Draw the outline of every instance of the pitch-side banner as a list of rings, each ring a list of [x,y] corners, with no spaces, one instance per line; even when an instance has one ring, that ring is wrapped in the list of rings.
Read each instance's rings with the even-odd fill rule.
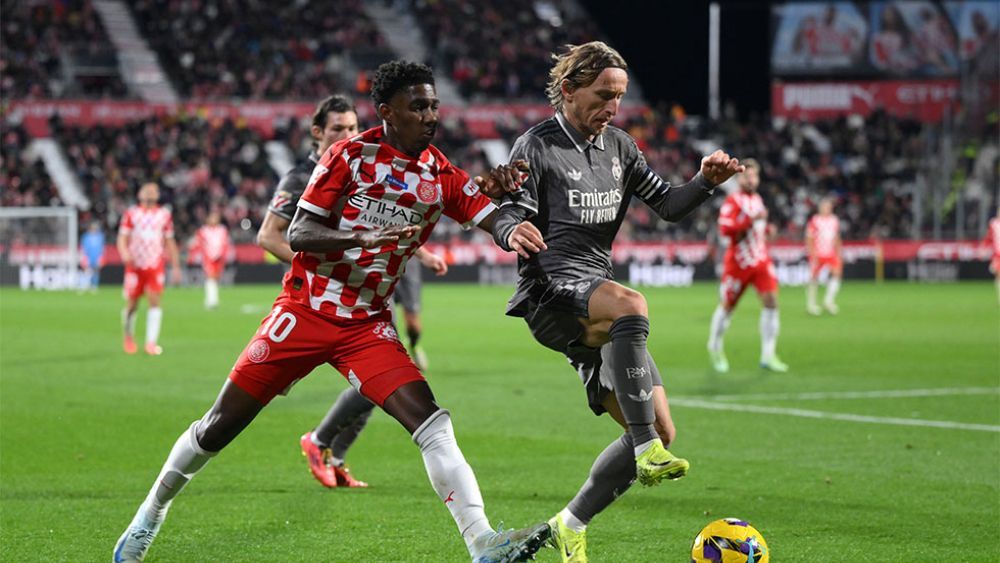
[[[159,104],[134,101],[32,100],[14,100],[2,111],[8,118],[21,122],[31,136],[40,137],[49,136],[49,119],[58,116],[65,125],[87,127],[97,125],[118,126],[160,115],[193,115],[209,119],[230,120],[258,131],[268,137],[272,135],[276,127],[292,119],[309,120],[314,109],[314,104],[294,102],[281,103],[269,102],[205,102],[189,101],[177,105]],[[471,134],[480,138],[494,138],[498,136],[497,123],[513,119],[515,127],[520,127],[520,120],[540,121],[552,115],[552,108],[545,104],[485,104],[464,108],[442,108],[442,116],[456,115],[465,120]],[[360,99],[357,107],[361,123],[374,123],[374,110],[371,103]],[[642,106],[630,105],[622,108],[620,119],[644,110]]]
[[[772,85],[772,112],[775,117],[809,120],[832,118],[853,114],[867,116],[880,109],[894,115],[931,123],[940,121],[949,107],[954,109],[959,99],[959,82],[955,80],[925,80],[917,81],[804,82],[786,83],[775,81]]]

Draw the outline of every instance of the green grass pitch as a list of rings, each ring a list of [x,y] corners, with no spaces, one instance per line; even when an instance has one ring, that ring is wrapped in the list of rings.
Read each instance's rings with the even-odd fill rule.
[[[1000,550],[1000,323],[994,287],[986,282],[939,285],[846,283],[839,317],[807,317],[802,289],[783,290],[779,352],[793,369],[782,376],[758,370],[757,300],[749,294],[737,312],[726,341],[733,372],[723,377],[709,373],[704,345],[717,291],[712,283],[681,289],[645,289],[651,312],[650,348],[664,376],[680,435],[672,450],[693,463],[689,477],[650,490],[636,486],[591,524],[589,538],[592,562],[686,561],[694,535],[709,521],[730,515],[749,520],[766,536],[775,561],[996,561]],[[163,357],[125,356],[119,348],[120,288],[108,287],[93,295],[2,290],[0,307],[0,559],[8,561],[103,561],[140,503],[177,436],[209,407],[232,364],[277,294],[277,286],[223,288],[221,310],[204,312],[200,289],[168,289],[164,299]],[[323,367],[273,404],[177,498],[148,561],[464,561],[465,549],[448,514],[429,486],[419,454],[404,430],[383,413],[376,413],[348,457],[356,475],[372,484],[369,490],[324,490],[312,479],[298,450],[298,437],[317,423],[346,382],[329,367]],[[478,477],[492,523],[518,527],[550,516],[564,506],[585,478],[594,457],[620,433],[609,418],[591,416],[576,376],[562,357],[535,344],[521,321],[501,316],[508,288],[433,285],[425,287],[425,345],[432,363],[428,378],[441,405],[451,409],[459,442]],[[558,561],[555,551],[543,550],[541,561]]]

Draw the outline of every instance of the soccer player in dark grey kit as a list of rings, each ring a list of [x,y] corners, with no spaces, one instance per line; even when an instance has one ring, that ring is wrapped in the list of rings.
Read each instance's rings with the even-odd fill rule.
[[[608,412],[627,432],[600,453],[585,484],[567,507],[550,520],[553,543],[565,561],[586,562],[586,524],[638,479],[646,486],[686,475],[690,464],[665,449],[676,436],[662,380],[645,344],[649,330],[647,303],[642,295],[613,281],[611,246],[633,196],[640,199],[667,221],[678,221],[712,196],[713,188],[744,168],[722,150],[702,159],[700,173],[685,185],[671,186],[650,169],[631,136],[610,125],[629,83],[624,58],[603,42],[590,42],[557,56],[546,92],[556,115],[531,128],[515,142],[510,160],[526,160],[530,168],[519,191],[504,196],[493,235],[500,247],[519,253],[519,280],[506,314],[524,318],[533,336],[543,345],[566,355],[585,384],[589,405],[597,415]]]
[[[276,188],[257,238],[258,244],[283,262],[290,263],[294,254],[286,238],[286,232],[316,164],[329,147],[339,141],[359,134],[358,115],[353,102],[344,95],[334,95],[320,101],[313,115],[309,133],[313,138],[314,150],[283,177]],[[341,393],[318,427],[300,437],[300,446],[314,477],[325,487],[368,487],[366,482],[354,478],[344,461],[346,454],[365,426],[374,408],[374,404],[367,400],[354,387],[349,387]],[[438,274],[445,272],[447,267],[443,259],[421,248],[414,254],[417,259]],[[411,298],[403,298],[404,307],[413,307]],[[420,272],[415,263],[409,267]],[[411,275],[408,269],[404,277]],[[411,352],[416,353],[411,344]]]

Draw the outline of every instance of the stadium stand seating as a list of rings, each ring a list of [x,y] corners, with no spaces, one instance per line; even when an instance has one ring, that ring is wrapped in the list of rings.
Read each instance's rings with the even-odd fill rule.
[[[86,0],[68,0],[60,2],[9,2],[4,4],[0,22],[0,95],[6,100],[13,98],[102,97],[126,98],[129,94],[119,74],[116,53],[90,1]]]

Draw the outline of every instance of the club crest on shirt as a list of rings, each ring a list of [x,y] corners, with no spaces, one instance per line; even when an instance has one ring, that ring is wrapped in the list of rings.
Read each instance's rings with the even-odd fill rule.
[[[417,196],[420,201],[424,203],[432,203],[438,200],[438,187],[433,183],[426,181],[422,181],[418,184],[417,191]]]
[[[399,341],[398,333],[397,332],[392,324],[388,322],[378,322],[374,328],[373,331],[376,337],[384,340],[395,341]]]
[[[619,157],[615,156],[612,160],[612,174],[615,180],[618,181],[620,180],[622,173],[622,169]]]
[[[268,358],[270,351],[267,341],[263,339],[256,339],[249,347],[247,351],[247,357],[251,362],[260,363],[264,361]]]

